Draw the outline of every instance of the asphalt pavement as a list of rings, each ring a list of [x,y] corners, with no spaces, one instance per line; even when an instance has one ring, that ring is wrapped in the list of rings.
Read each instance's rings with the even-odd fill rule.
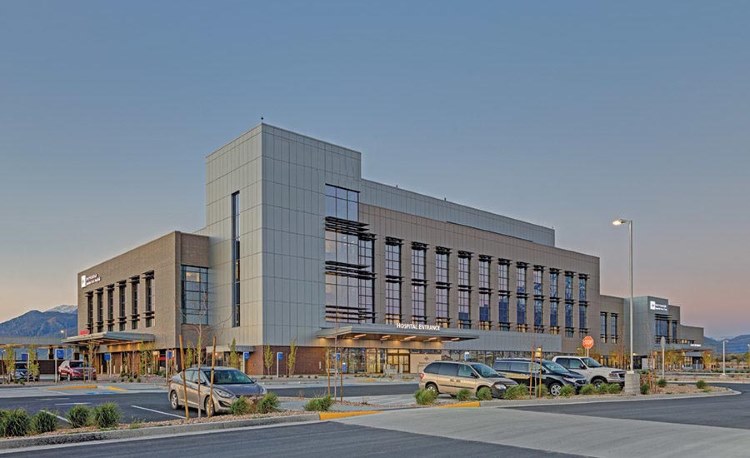
[[[408,433],[332,422],[249,429],[207,434],[166,437],[133,441],[115,441],[95,444],[87,443],[71,446],[56,446],[13,453],[12,456],[42,458],[65,455],[74,456],[139,457],[158,456],[162,458],[194,456],[246,457],[251,456],[313,457],[320,456],[425,456],[436,457],[473,456],[509,456],[521,458],[534,457],[570,457],[575,455],[545,452],[518,447]]]

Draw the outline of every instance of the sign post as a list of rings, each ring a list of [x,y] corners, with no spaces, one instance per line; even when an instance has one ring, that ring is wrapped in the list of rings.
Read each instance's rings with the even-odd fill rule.
[[[664,336],[662,336],[660,340],[661,347],[662,353],[661,370],[662,374],[661,378],[665,380],[665,353],[666,341]]]
[[[107,364],[108,371],[108,375],[112,376],[111,371],[111,353],[108,352],[104,354],[104,360]]]
[[[250,358],[250,353],[249,351],[245,351],[244,353],[243,351],[243,373],[246,373],[247,369],[247,362]]]
[[[586,357],[589,357],[589,351],[594,345],[594,340],[592,336],[585,336],[582,341],[582,345],[583,347],[586,351]]]
[[[65,358],[65,350],[61,348],[57,348],[54,350],[55,362],[55,379],[56,383],[60,381],[59,372],[58,360],[64,360]]]
[[[279,368],[280,362],[283,358],[283,352],[277,352],[276,365],[276,376],[278,379],[279,375]]]

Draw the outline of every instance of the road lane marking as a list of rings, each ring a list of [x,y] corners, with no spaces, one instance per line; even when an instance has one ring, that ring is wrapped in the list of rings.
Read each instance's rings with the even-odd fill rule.
[[[128,391],[127,389],[118,387],[110,386],[106,387],[107,390],[118,392],[124,392]]]
[[[71,422],[67,419],[52,412],[42,409],[39,411],[44,412],[50,414],[63,421],[67,423],[69,423]]]
[[[95,389],[97,389],[97,385],[89,384],[87,385],[73,385],[54,387],[50,387],[46,389],[52,391],[72,390]]]
[[[44,398],[38,400],[40,401],[55,401],[71,399],[68,397],[56,397],[54,398]]]
[[[143,407],[135,405],[130,406],[134,408],[161,414],[178,418],[184,418],[184,416],[160,411]]]
[[[92,404],[89,402],[74,402],[70,403],[56,403],[55,405],[59,406],[76,405],[85,405]]]

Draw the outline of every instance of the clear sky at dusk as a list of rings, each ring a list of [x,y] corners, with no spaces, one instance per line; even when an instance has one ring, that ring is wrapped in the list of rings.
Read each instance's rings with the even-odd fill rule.
[[[662,296],[682,307],[683,323],[704,326],[709,337],[750,333],[750,5],[743,1],[603,2],[549,1],[527,2],[152,2],[5,2],[0,8],[0,319],[76,300],[76,272],[172,230],[194,231],[204,224],[204,156],[259,122],[262,115],[268,123],[362,151],[364,177],[556,228],[558,246],[601,257],[602,294],[627,295],[627,231],[610,225],[616,216],[634,219],[636,240],[635,293]]]

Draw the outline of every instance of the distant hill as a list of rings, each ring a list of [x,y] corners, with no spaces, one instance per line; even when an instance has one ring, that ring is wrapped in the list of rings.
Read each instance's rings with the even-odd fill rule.
[[[748,353],[748,344],[750,344],[750,334],[746,334],[727,339],[726,348],[726,353]],[[705,337],[704,340],[704,345],[713,349],[717,352],[722,352],[722,339],[716,339]]]
[[[34,309],[22,315],[4,322],[0,324],[0,336],[5,337],[57,337],[61,335],[61,330],[67,331],[67,336],[72,336],[77,335],[77,306],[62,305],[43,312]]]

